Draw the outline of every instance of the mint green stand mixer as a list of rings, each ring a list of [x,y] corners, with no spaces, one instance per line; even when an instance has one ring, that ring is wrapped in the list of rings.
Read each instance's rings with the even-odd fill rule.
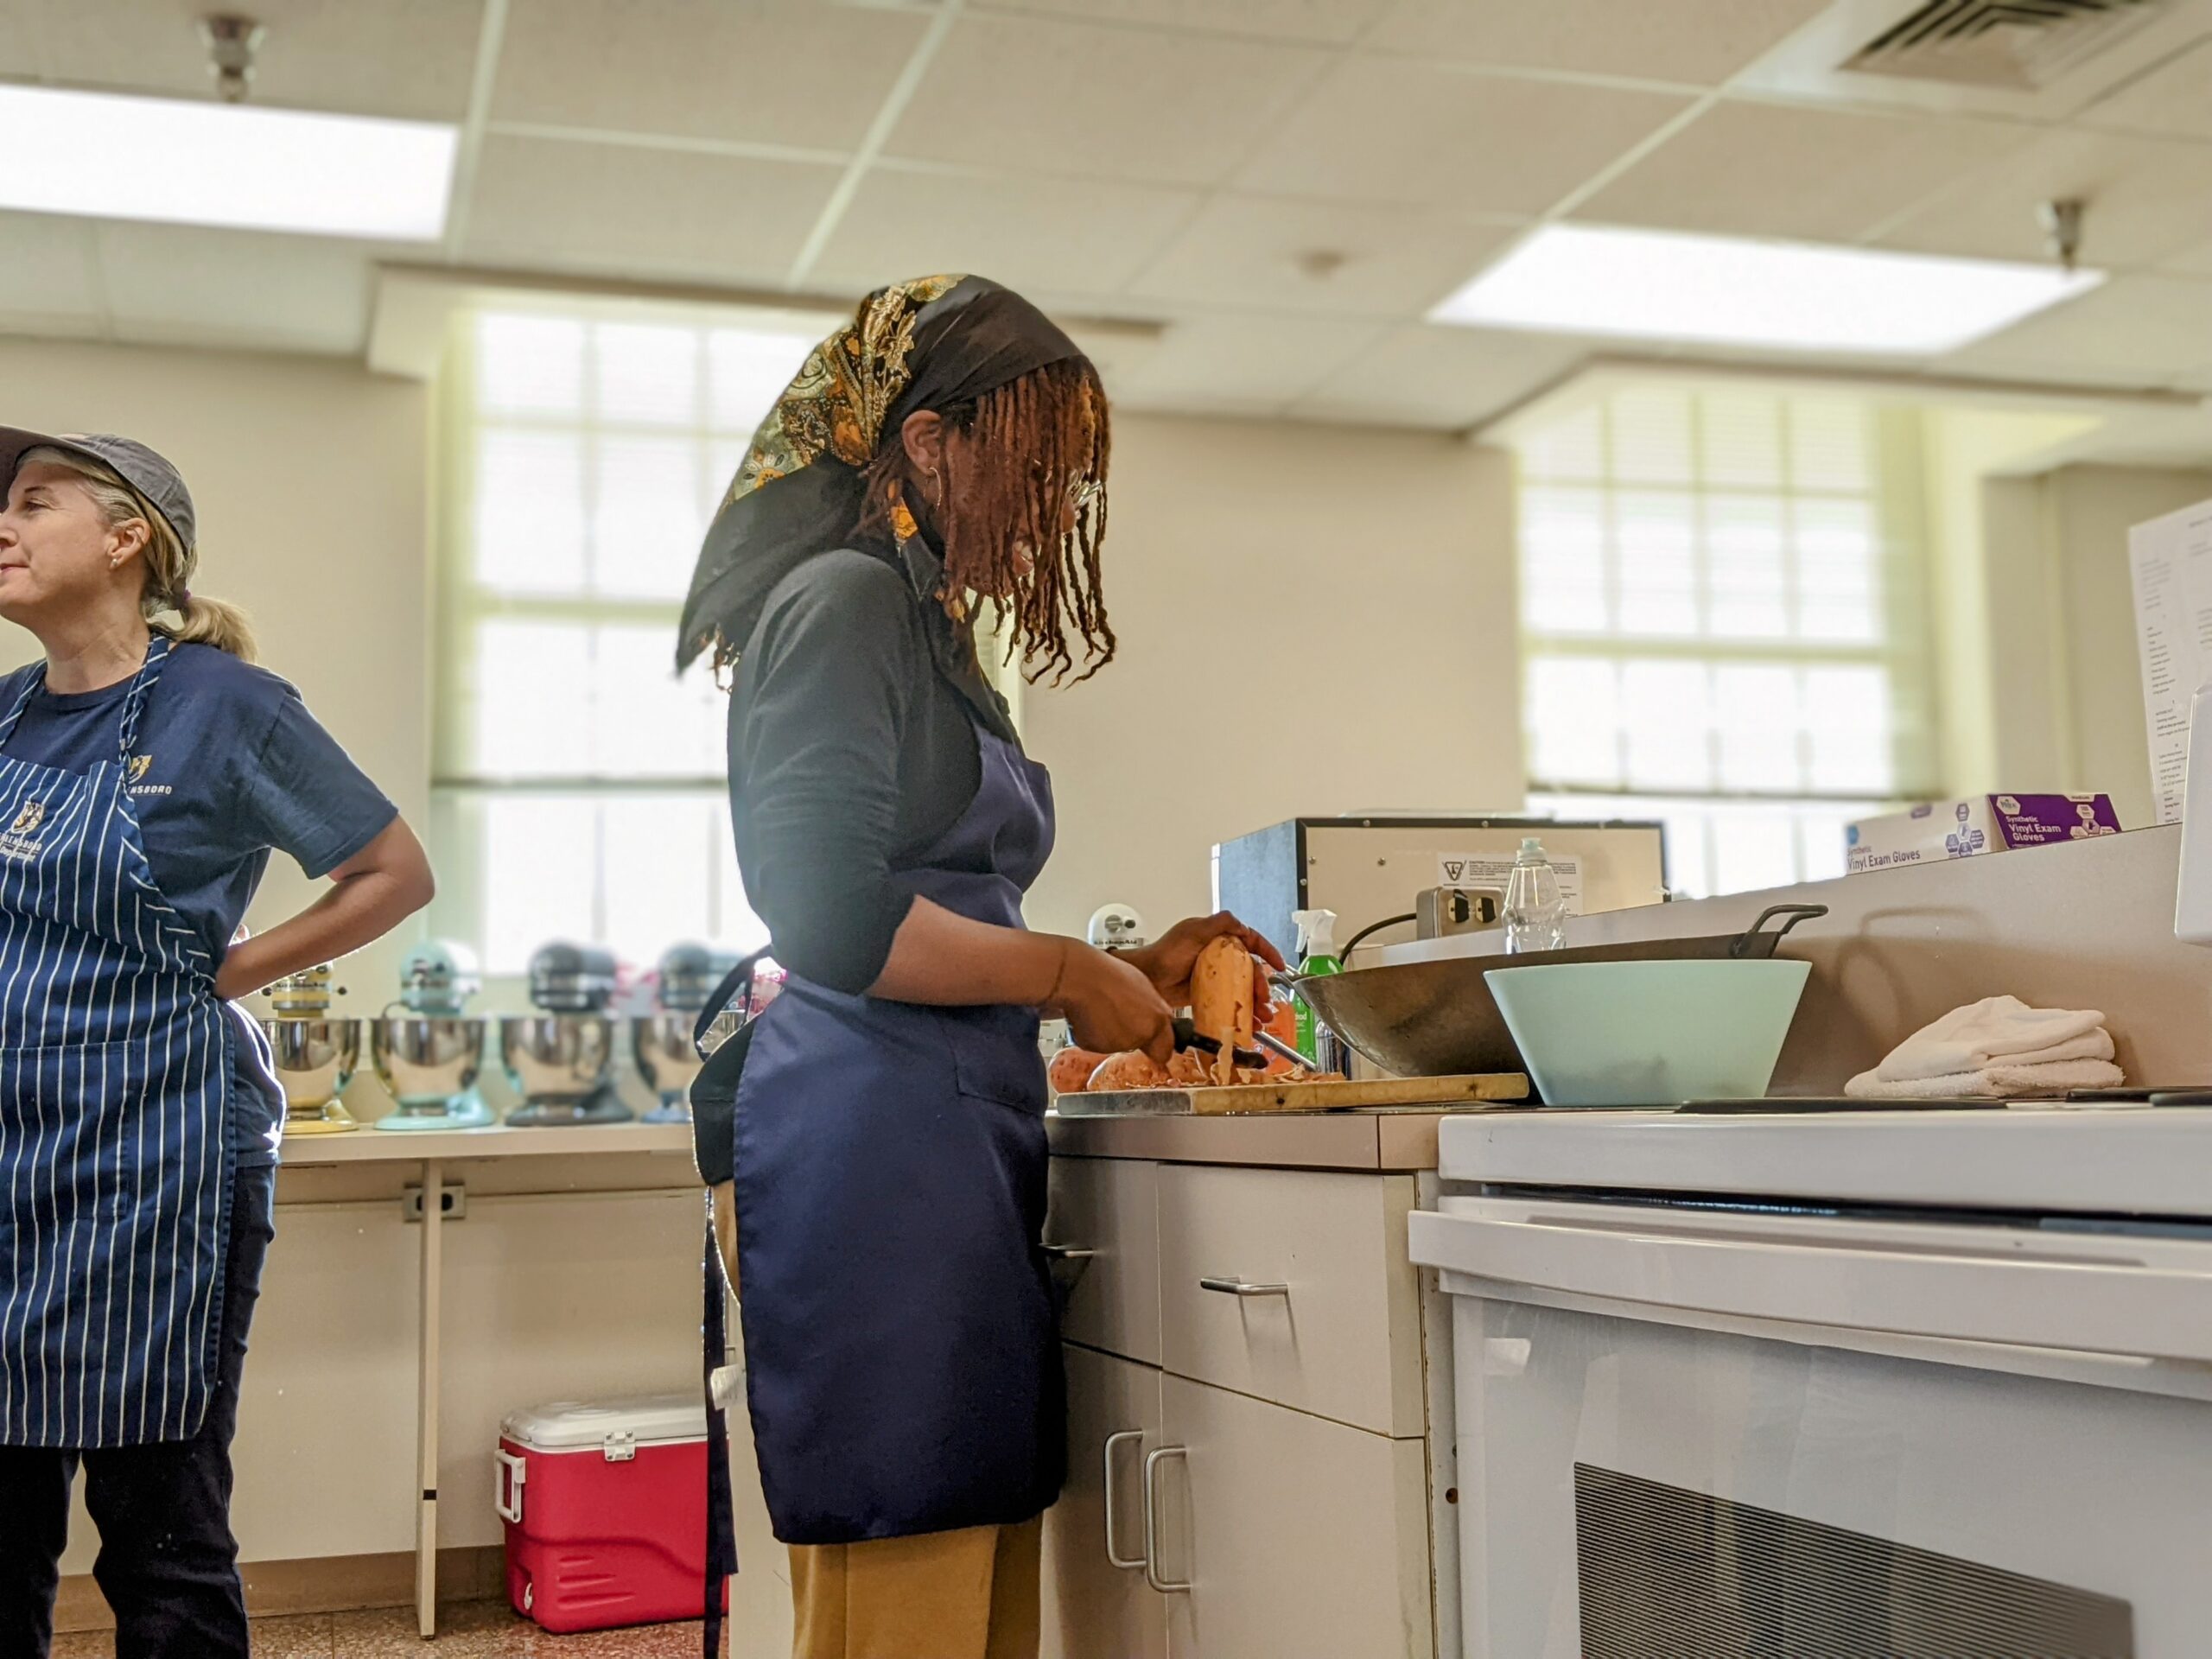
[[[466,1003],[481,987],[476,958],[466,945],[436,939],[415,946],[403,961],[399,997],[371,1026],[372,1061],[378,1077],[397,1103],[396,1110],[375,1121],[378,1130],[427,1131],[484,1128],[494,1123],[495,1116],[477,1090],[486,1039],[486,1020],[465,1015]]]

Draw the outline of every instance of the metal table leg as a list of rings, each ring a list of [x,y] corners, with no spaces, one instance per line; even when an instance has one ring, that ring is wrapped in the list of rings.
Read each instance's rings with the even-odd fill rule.
[[[420,1633],[425,1640],[435,1637],[437,1549],[437,1487],[439,1463],[440,1325],[442,1268],[442,1173],[440,1161],[429,1159],[423,1163],[419,1355],[416,1575],[416,1607]]]

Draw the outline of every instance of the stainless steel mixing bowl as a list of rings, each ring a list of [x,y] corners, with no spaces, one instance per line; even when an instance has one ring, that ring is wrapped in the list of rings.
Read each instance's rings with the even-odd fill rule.
[[[672,1104],[687,1102],[689,1088],[703,1065],[693,1044],[692,1034],[696,1015],[691,1013],[663,1011],[632,1018],[631,1024],[632,1052],[639,1073],[664,1102]]]
[[[290,1108],[308,1112],[337,1100],[359,1066],[361,1023],[356,1018],[266,1019],[260,1023],[271,1045],[275,1070]]]
[[[486,1021],[480,1018],[386,1015],[371,1022],[371,1057],[378,1077],[401,1106],[440,1105],[464,1093],[474,1084],[481,1069]]]
[[[500,1018],[500,1057],[510,1083],[517,1093],[531,1103],[580,1103],[596,1094],[610,1081],[614,1043],[613,1021],[605,1015],[537,1014]]]

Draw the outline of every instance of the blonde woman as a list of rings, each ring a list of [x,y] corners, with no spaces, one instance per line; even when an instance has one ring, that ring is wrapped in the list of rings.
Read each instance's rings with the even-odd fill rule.
[[[115,1614],[120,1659],[245,1656],[249,1640],[227,1511],[238,1380],[272,1215],[274,1151],[283,1103],[257,1030],[232,1001],[280,976],[358,950],[429,901],[432,876],[417,839],[283,679],[255,667],[243,614],[189,590],[198,561],[193,502],[176,468],[144,445],[111,435],[56,437],[0,428],[0,615],[36,636],[45,658],[0,678],[0,1655],[46,1655],[72,1484],[80,1464],[101,1544],[94,1574]],[[300,916],[232,945],[273,849],[334,884]]]

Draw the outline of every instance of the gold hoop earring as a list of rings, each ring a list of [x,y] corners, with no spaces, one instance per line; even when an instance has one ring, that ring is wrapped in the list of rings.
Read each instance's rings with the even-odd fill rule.
[[[931,499],[932,506],[943,506],[943,488],[941,477],[938,470],[933,467],[928,470],[928,476],[933,485],[933,489]]]

